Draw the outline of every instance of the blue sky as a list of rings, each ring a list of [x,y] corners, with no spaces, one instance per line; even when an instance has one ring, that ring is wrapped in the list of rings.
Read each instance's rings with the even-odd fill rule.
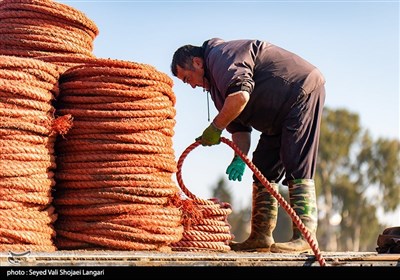
[[[362,126],[370,131],[374,138],[380,137],[400,139],[399,96],[399,1],[393,1],[125,1],[66,1],[56,1],[66,4],[79,10],[96,23],[100,31],[94,42],[94,54],[98,57],[131,61],[149,64],[172,77],[170,70],[171,57],[176,49],[185,44],[201,45],[207,38],[218,37],[226,40],[247,38],[265,40],[298,54],[317,66],[326,77],[326,106],[333,109],[344,108],[360,115]],[[209,147],[198,147],[187,155],[182,168],[183,182],[193,194],[205,199],[211,198],[211,188],[224,174],[234,152],[225,144]],[[173,77],[177,111],[175,133],[173,140],[177,161],[182,153],[209,124],[207,113],[207,98],[201,89],[194,89]],[[241,183],[228,181],[228,186],[234,198],[233,207],[238,209],[250,205],[252,173],[248,168]],[[216,112],[210,99],[210,115],[212,120]],[[258,134],[253,132],[252,150],[256,145]],[[230,135],[225,132],[222,135],[230,139]]]

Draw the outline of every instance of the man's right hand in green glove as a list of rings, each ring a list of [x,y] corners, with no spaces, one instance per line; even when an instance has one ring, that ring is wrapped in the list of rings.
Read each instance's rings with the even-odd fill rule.
[[[229,180],[235,181],[236,180],[241,181],[244,173],[245,167],[245,163],[237,154],[233,159],[231,163],[228,167],[226,171],[226,175],[227,173],[228,175]]]
[[[218,144],[221,142],[221,138],[222,130],[218,129],[212,122],[203,132],[203,134],[199,137],[196,138],[196,141],[200,141],[203,146],[210,146]]]

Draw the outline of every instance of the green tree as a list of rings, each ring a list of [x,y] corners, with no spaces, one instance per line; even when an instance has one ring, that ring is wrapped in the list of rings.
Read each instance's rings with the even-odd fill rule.
[[[358,135],[361,129],[359,123],[359,119],[358,115],[349,112],[343,109],[333,111],[325,107],[321,124],[321,130],[318,159],[316,173],[316,179],[317,194],[319,198],[319,228],[317,234],[320,246],[329,251],[333,251],[337,250],[337,243],[336,236],[337,228],[331,226],[334,216],[341,214],[340,203],[342,200],[340,197],[336,196],[334,191],[335,183],[341,175],[349,167],[349,158],[350,150]]]
[[[319,198],[320,220],[318,234],[319,245],[325,250],[332,251],[342,250],[369,251],[375,248],[378,235],[384,225],[380,225],[377,216],[377,209],[382,206],[384,211],[395,210],[400,200],[399,195],[399,144],[398,140],[389,140],[379,139],[375,143],[371,138],[368,131],[363,131],[359,123],[359,116],[344,109],[332,110],[326,108],[322,119],[319,155],[317,166],[316,182],[318,187],[317,192]]]
[[[394,140],[379,138],[373,145],[365,145],[366,149],[361,152],[358,158],[358,162],[366,165],[366,176],[371,184],[376,184],[379,192],[383,196],[380,196],[372,202],[384,208],[382,209],[387,212],[395,211],[399,207],[400,201],[400,141]],[[368,144],[371,142],[367,140],[365,140]]]

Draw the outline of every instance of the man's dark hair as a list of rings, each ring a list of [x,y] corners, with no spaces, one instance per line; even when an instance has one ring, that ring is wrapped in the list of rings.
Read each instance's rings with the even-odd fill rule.
[[[187,69],[192,70],[193,68],[192,59],[195,57],[199,57],[203,58],[203,48],[201,47],[190,45],[184,45],[176,50],[173,56],[172,62],[171,65],[171,71],[174,76],[177,76],[177,66],[179,66],[184,69]]]

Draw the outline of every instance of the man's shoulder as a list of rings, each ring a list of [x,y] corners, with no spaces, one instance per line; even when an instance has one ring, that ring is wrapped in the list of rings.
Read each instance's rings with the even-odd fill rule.
[[[219,38],[212,38],[206,41],[208,46],[215,46],[225,42],[223,39]]]

